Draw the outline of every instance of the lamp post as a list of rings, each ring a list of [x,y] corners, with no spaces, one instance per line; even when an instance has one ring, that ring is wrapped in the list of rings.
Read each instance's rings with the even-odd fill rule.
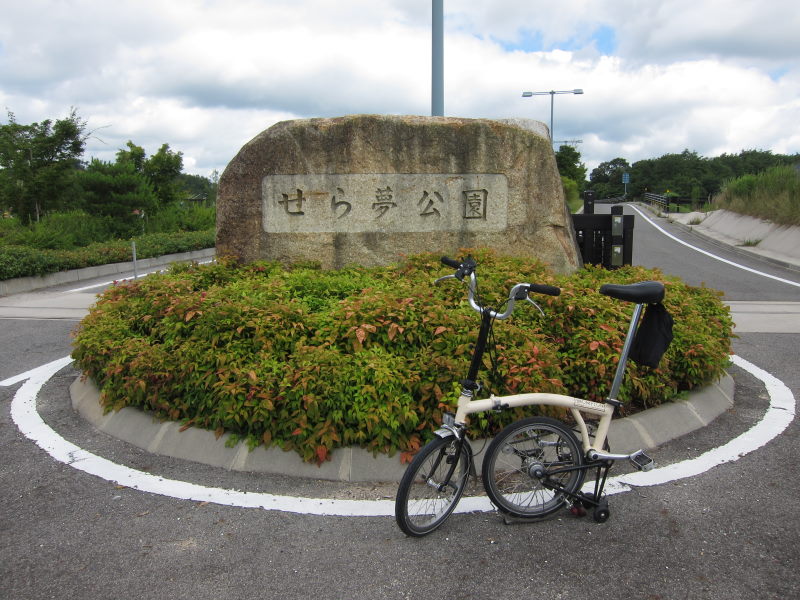
[[[432,0],[432,101],[431,116],[444,116],[444,87],[443,78],[444,74],[443,59],[443,0]]]
[[[572,90],[562,90],[558,91],[554,90],[548,91],[534,92],[526,91],[522,93],[522,97],[530,97],[540,95],[550,95],[551,99],[550,122],[550,133],[551,145],[554,139],[553,132],[553,116],[554,96],[557,94],[574,94],[579,95],[584,93],[582,89],[574,89]]]

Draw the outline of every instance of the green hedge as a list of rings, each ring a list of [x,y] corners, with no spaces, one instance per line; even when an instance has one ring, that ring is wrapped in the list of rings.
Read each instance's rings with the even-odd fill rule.
[[[73,355],[81,369],[98,384],[107,410],[133,405],[170,419],[247,439],[252,447],[263,443],[297,451],[307,461],[324,461],[336,446],[358,445],[377,452],[404,452],[404,460],[432,435],[444,412],[454,406],[477,330],[478,317],[467,305],[465,286],[449,282],[434,287],[433,278],[446,273],[434,255],[418,255],[397,266],[323,271],[307,265],[285,268],[267,262],[240,266],[224,260],[209,266],[174,266],[171,272],[109,289],[78,328]],[[632,306],[596,293],[601,283],[659,279],[668,287],[665,303],[675,319],[675,341],[656,370],[632,365],[619,397],[626,403],[623,413],[656,405],[720,376],[729,360],[732,320],[717,291],[689,286],[658,271],[629,266],[612,272],[590,267],[570,277],[554,276],[538,263],[477,251],[482,298],[492,306],[502,303],[511,284],[520,281],[556,284],[562,288],[562,296],[538,298],[546,313],[544,320],[532,307],[521,305],[510,320],[495,323],[498,379],[490,382],[488,369],[480,379],[497,393],[547,390],[601,401],[607,394]],[[536,408],[472,416],[472,435],[487,435]],[[548,412],[564,417],[556,408]]]
[[[110,242],[95,243],[85,247],[71,250],[56,250],[38,249],[26,246],[10,245],[0,246],[0,280],[37,275],[44,275],[55,272],[132,260],[132,250],[130,241],[119,240]],[[148,234],[136,238],[137,258],[141,259],[213,247],[215,243],[215,230],[196,232],[183,232],[167,234]]]

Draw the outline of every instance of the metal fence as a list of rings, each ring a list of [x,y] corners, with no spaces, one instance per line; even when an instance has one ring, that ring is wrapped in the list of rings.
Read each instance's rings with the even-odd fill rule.
[[[676,212],[680,212],[682,206],[689,206],[693,209],[697,207],[698,201],[686,198],[669,197],[652,193],[644,193],[644,201],[654,208],[663,213]]]

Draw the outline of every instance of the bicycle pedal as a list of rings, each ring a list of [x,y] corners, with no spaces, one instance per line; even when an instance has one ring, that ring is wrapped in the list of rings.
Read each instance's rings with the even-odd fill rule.
[[[571,505],[570,509],[570,513],[574,516],[579,518],[586,516],[587,512],[582,503],[576,502]]]
[[[642,471],[649,471],[655,467],[655,461],[644,452],[641,450],[636,452],[630,456],[630,460],[636,468]]]

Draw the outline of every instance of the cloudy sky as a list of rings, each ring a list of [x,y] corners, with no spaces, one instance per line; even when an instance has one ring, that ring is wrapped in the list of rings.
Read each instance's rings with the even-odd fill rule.
[[[130,139],[152,153],[164,142],[184,153],[185,171],[205,175],[223,168],[245,142],[279,120],[360,113],[431,114],[431,0],[3,0],[0,21],[0,108],[13,112],[20,123],[65,117],[74,106],[93,132],[85,155],[108,160]],[[756,148],[782,153],[800,153],[800,11],[792,0],[445,0],[445,115],[495,118],[522,117],[550,122],[550,96],[521,98],[522,91],[583,89],[585,94],[555,96],[555,140],[583,140],[578,147],[590,168],[619,156],[635,161],[689,148],[705,156]]]

